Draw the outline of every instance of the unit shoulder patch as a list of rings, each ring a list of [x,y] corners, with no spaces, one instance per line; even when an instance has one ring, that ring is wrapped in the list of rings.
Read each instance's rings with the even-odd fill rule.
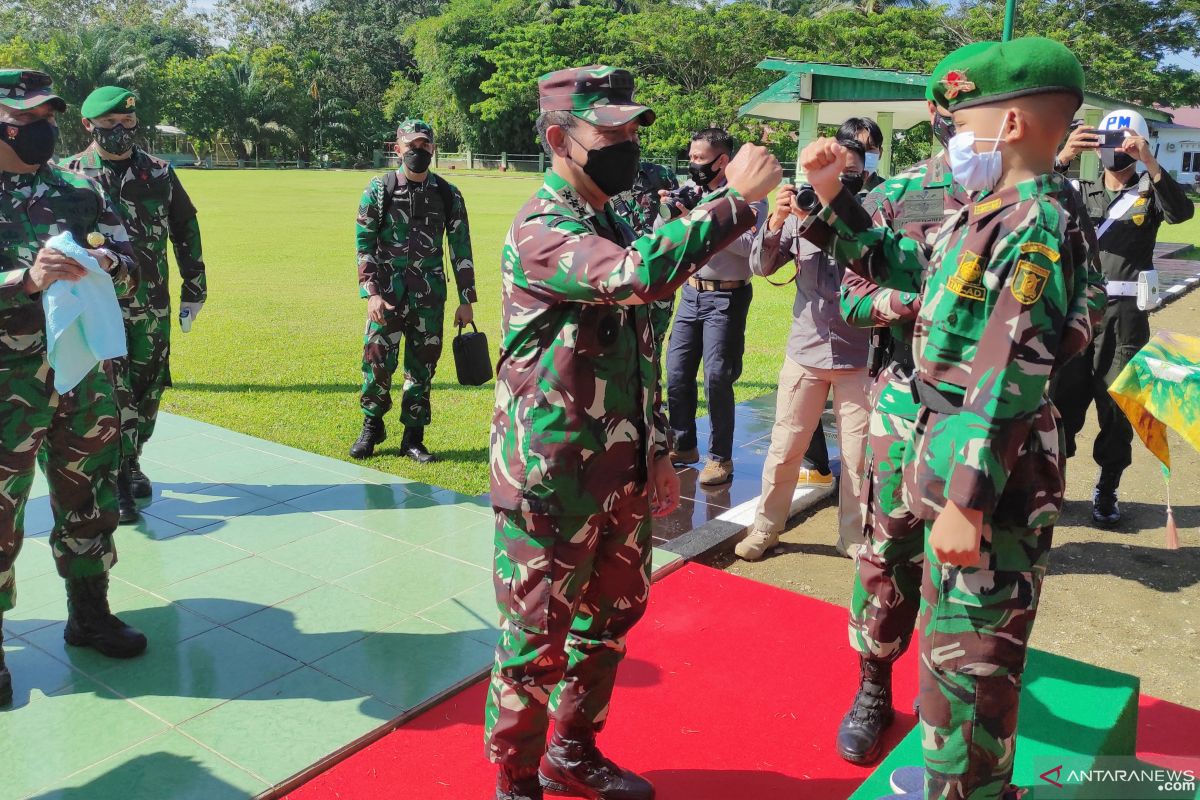
[[[1017,300],[1024,305],[1032,305],[1041,298],[1050,275],[1050,271],[1029,261],[1021,258],[1018,262],[1011,284],[1011,292]]]

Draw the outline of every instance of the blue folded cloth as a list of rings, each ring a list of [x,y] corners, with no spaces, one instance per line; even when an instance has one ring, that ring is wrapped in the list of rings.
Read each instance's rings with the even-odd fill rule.
[[[54,372],[54,390],[60,394],[69,392],[102,361],[128,355],[123,319],[112,278],[85,249],[77,243],[68,231],[50,238],[43,246],[55,250],[76,261],[87,270],[86,276],[75,282],[58,279],[43,292],[42,301],[45,314],[49,364]]]

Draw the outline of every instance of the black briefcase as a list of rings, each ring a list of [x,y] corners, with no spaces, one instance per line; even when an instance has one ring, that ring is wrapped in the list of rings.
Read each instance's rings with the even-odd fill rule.
[[[486,383],[493,378],[491,359],[486,334],[479,332],[472,321],[472,332],[465,332],[462,326],[458,327],[459,333],[454,337],[452,346],[458,381],[463,386],[478,386]]]

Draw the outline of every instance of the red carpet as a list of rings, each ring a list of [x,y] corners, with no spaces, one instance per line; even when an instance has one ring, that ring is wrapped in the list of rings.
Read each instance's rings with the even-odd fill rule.
[[[847,637],[845,609],[708,568],[689,564],[653,586],[649,611],[631,637],[613,703],[613,712],[601,742],[607,754],[623,765],[641,772],[655,784],[660,800],[728,800],[732,798],[844,800],[871,772],[842,761],[832,749],[833,733],[856,688],[857,670]],[[492,796],[495,771],[483,756],[482,715],[485,684],[478,684],[436,707],[287,795],[294,800],[353,800],[386,797],[422,800],[478,800]],[[898,741],[914,722],[915,666],[910,653],[897,670],[897,708],[908,709],[891,731],[891,742]]]
[[[845,609],[701,566],[687,565],[653,586],[649,611],[632,636],[613,702],[613,714],[600,742],[608,755],[653,780],[660,800],[845,800],[871,773],[839,759],[831,746],[834,731],[855,689],[857,669],[847,641]],[[492,797],[495,771],[483,758],[482,713],[486,685],[479,682],[288,794],[292,800],[364,800],[387,797],[402,800],[481,800]],[[1139,754],[1145,761],[1171,768],[1200,768],[1200,711],[1144,696],[1140,703]],[[911,650],[896,669],[897,709],[906,709],[890,732],[889,747],[912,728],[916,670]]]

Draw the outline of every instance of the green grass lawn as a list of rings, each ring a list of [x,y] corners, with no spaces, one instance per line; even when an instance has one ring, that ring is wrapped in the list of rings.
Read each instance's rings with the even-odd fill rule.
[[[164,397],[167,410],[321,454],[349,460],[346,452],[361,426],[358,398],[365,302],[358,297],[353,234],[358,198],[373,172],[183,171],[181,176],[199,210],[210,289],[209,302],[189,335],[175,331],[172,369],[175,385]],[[391,438],[368,466],[472,495],[487,491],[487,450],[494,386],[458,387],[449,342],[450,328],[433,392],[434,418],[426,442],[443,460],[423,467],[394,454],[401,435],[397,416]],[[494,350],[499,344],[499,251],[514,214],[539,185],[540,177],[448,172],[464,194],[470,214],[479,296],[475,319]],[[748,328],[744,373],[735,390],[739,402],[774,390],[791,320],[793,289],[757,280]],[[1200,217],[1178,226],[1164,226],[1160,240],[1200,244]]]
[[[358,297],[354,242],[354,220],[360,195],[373,172],[213,171],[182,170],[180,176],[198,208],[209,275],[209,300],[189,335],[173,332],[172,373],[175,385],[163,398],[166,410],[328,456],[350,460],[346,452],[362,424],[357,402],[366,303]],[[433,420],[425,441],[444,460],[424,467],[395,455],[400,436],[398,417],[380,454],[365,462],[371,467],[472,495],[487,491],[487,447],[495,384],[468,388],[457,385],[449,340],[454,332],[449,328],[433,391]],[[516,211],[540,184],[538,177],[446,173],[463,191],[470,214],[479,296],[475,319],[494,350],[499,345],[499,251]],[[791,317],[793,291],[756,280],[743,377],[736,388],[739,401],[774,391]]]

